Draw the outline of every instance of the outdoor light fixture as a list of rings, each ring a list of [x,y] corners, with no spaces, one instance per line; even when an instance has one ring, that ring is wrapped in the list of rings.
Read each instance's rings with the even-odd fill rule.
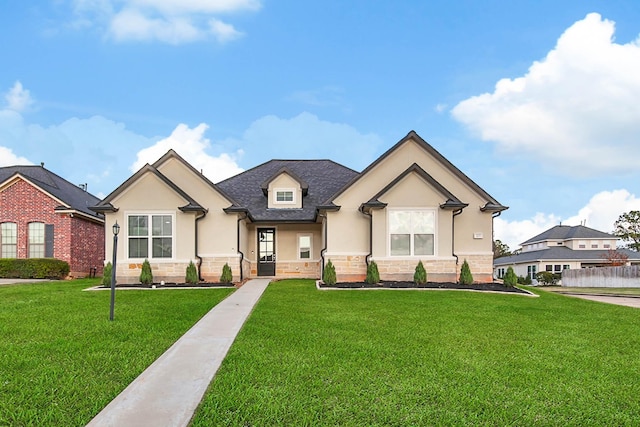
[[[110,321],[114,321],[114,312],[115,296],[116,274],[117,247],[118,234],[120,230],[120,227],[116,221],[112,228],[113,234],[113,250],[112,265],[111,288],[110,311]]]

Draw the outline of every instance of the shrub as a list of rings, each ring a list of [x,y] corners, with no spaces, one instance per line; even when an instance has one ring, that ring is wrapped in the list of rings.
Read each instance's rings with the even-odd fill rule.
[[[199,279],[196,267],[192,260],[187,267],[186,270],[185,282],[191,284],[197,284],[199,281]]]
[[[109,262],[104,266],[103,270],[101,284],[102,286],[109,287],[111,286],[112,271],[112,264],[113,263]]]
[[[153,283],[153,275],[151,269],[150,262],[146,259],[145,259],[142,265],[141,273],[139,279],[142,284],[149,285]]]
[[[561,277],[561,275],[557,274],[547,271],[543,271],[536,274],[536,279],[540,285],[545,286],[553,286],[557,284]]]
[[[52,258],[43,258],[15,259],[0,259],[0,277],[6,278],[41,279],[63,279],[68,276],[70,269],[69,264],[65,261]]]
[[[509,266],[505,275],[503,278],[503,282],[505,286],[507,286],[514,287],[518,282],[518,278],[515,273],[512,267],[510,266]]]
[[[323,272],[323,282],[327,285],[331,285],[329,286],[335,285],[337,281],[335,268],[331,261],[332,260],[328,260]]]
[[[427,274],[422,262],[420,261],[419,261],[416,267],[414,275],[414,282],[418,285],[422,285],[427,283]]]
[[[223,283],[231,283],[233,278],[231,269],[227,262],[223,267],[222,272],[222,273],[220,277],[220,282]]]
[[[468,262],[465,259],[461,268],[459,283],[463,285],[469,285],[473,284],[473,276],[472,276]]]
[[[529,276],[523,277],[525,276],[519,276],[518,279],[518,284],[530,286],[532,283],[532,281],[530,277]]]
[[[377,264],[375,261],[370,261],[370,262],[367,268],[366,280],[366,283],[370,284],[374,284],[379,283],[380,279]]]

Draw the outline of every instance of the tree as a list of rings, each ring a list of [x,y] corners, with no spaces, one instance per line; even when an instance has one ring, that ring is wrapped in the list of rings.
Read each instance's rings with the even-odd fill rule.
[[[199,281],[199,279],[196,267],[192,260],[190,262],[186,269],[185,282],[191,284],[197,284]]]
[[[371,261],[368,266],[367,269],[366,280],[365,278],[366,283],[371,284],[376,284],[380,282],[379,272],[376,261]]]
[[[508,245],[502,242],[500,242],[502,241],[498,239],[493,241],[493,255],[494,259],[506,256],[512,255],[512,253]]]
[[[606,260],[611,266],[625,266],[629,258],[626,254],[615,249],[610,249],[602,255],[602,258]]]
[[[323,274],[323,282],[327,285],[331,286],[336,284],[337,279],[336,278],[336,273],[335,268],[332,263],[330,259],[329,259],[327,264],[325,267]]]
[[[220,278],[220,282],[223,283],[231,283],[233,278],[232,271],[227,262],[223,267],[222,272]]]
[[[627,242],[626,247],[637,252],[640,252],[640,211],[636,210],[633,210],[626,213],[621,214],[618,219],[614,224],[614,230],[613,234],[625,242]]]
[[[459,283],[463,285],[469,285],[473,284],[473,277],[468,263],[465,259],[461,267],[460,277],[459,279]]]
[[[418,285],[423,285],[427,283],[427,274],[423,264],[421,259],[416,267],[414,275],[414,282]]]
[[[514,287],[518,282],[518,278],[515,273],[512,267],[510,266],[509,266],[503,280],[504,285],[507,286]]]
[[[153,276],[151,268],[149,261],[145,259],[142,265],[141,273],[139,279],[142,284],[149,285],[153,283]]]

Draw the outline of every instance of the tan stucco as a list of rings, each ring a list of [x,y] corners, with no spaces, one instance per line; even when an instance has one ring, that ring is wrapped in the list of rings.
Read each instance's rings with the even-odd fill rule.
[[[377,199],[387,205],[384,209],[372,209],[373,233],[371,259],[389,264],[411,261],[415,263],[421,258],[425,261],[438,262],[438,266],[446,264],[459,271],[459,266],[449,261],[458,259],[460,265],[464,259],[474,260],[477,272],[474,278],[483,281],[491,280],[492,270],[491,261],[484,261],[492,252],[492,214],[480,210],[488,201],[471,188],[445,165],[429,153],[417,142],[409,139],[380,161],[334,200],[335,204],[341,206],[340,211],[328,213],[328,234],[327,257],[337,259],[348,254],[360,255],[369,253],[369,220],[358,208],[381,191],[415,163],[461,201],[469,204],[455,219],[451,210],[440,209],[440,205],[446,202],[447,197],[441,194],[415,173],[410,173]],[[415,209],[434,209],[436,216],[435,254],[429,257],[392,257],[389,253],[387,214],[392,209],[408,210]],[[342,273],[355,277],[367,270],[365,263],[356,271],[346,270]],[[440,271],[448,277],[452,277],[453,271]]]
[[[292,208],[302,208],[302,190],[298,181],[285,172],[283,172],[272,180],[269,184],[268,189],[268,208],[272,209],[283,208],[291,209]],[[276,195],[278,190],[293,190],[294,198],[293,202],[277,202]]]

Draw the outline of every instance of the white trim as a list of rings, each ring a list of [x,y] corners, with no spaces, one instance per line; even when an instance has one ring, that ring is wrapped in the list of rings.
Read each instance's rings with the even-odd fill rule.
[[[120,228],[124,230],[124,243],[125,259],[132,262],[146,259],[150,262],[158,262],[162,260],[169,262],[176,262],[176,242],[177,238],[176,231],[176,211],[156,210],[132,210],[124,212],[124,220],[125,224]],[[156,258],[152,256],[153,252],[152,217],[161,215],[166,216],[171,216],[172,220],[172,232],[171,236],[172,242],[172,248],[171,257],[166,257]],[[146,236],[148,240],[148,253],[146,258],[133,258],[129,257],[129,237],[144,237],[142,236],[129,236],[129,216],[147,216],[150,220],[148,224],[148,235]]]
[[[296,198],[296,194],[297,192],[295,188],[274,188],[273,193],[273,204],[276,205],[294,205],[297,203]],[[289,193],[289,191],[292,195],[292,200],[290,201],[279,201],[277,200],[278,192],[285,193]]]
[[[326,259],[330,256],[366,256],[370,254],[367,252],[325,252],[325,254],[324,258]]]
[[[309,262],[313,257],[313,233],[297,233],[296,235],[297,251],[297,260],[300,261]],[[309,246],[309,258],[303,258],[299,255],[301,254],[300,237],[308,236],[310,241]]]
[[[386,222],[386,256],[395,259],[405,258],[410,259],[418,259],[422,258],[427,259],[436,259],[438,256],[438,209],[435,207],[393,207],[387,209]],[[433,255],[401,255],[397,256],[391,255],[391,243],[390,222],[391,212],[432,212],[434,220],[433,225]],[[413,254],[413,241],[410,239],[410,250]],[[413,236],[413,232],[409,235]]]

